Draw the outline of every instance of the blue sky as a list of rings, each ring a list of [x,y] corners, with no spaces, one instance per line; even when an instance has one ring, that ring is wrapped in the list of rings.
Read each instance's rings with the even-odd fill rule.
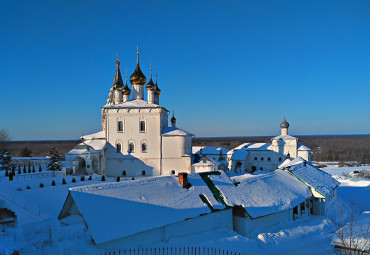
[[[158,71],[158,82],[162,90],[161,104],[170,110],[174,110],[180,127],[200,136],[248,136],[275,135],[280,132],[279,125],[285,115],[290,123],[290,133],[298,135],[325,134],[369,134],[370,127],[370,1],[86,1],[0,1],[0,97],[1,115],[0,128],[7,128],[12,140],[65,139],[77,139],[83,134],[99,131],[101,126],[100,106],[104,105],[114,76],[116,52],[119,51],[122,73],[126,67],[130,76],[136,65],[136,43],[140,42],[141,66],[144,73],[149,77],[149,62],[153,59],[153,69]]]

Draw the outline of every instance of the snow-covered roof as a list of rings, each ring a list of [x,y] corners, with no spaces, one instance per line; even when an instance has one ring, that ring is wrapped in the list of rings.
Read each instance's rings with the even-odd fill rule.
[[[193,154],[198,153],[198,154],[200,153],[200,149],[202,149],[202,153],[206,155],[219,155],[221,150],[224,156],[225,155],[230,151],[227,149],[222,147],[208,146],[204,147],[198,146],[194,146],[193,149]]]
[[[326,172],[314,166],[309,162],[298,156],[298,158],[292,161],[289,165],[285,167],[285,170],[291,173],[295,176],[300,180],[304,182],[325,197],[326,197],[336,188],[341,184],[329,174]],[[302,162],[297,164],[297,162],[304,160]]]
[[[303,163],[304,162],[306,161],[301,157],[298,157],[293,160],[289,158],[286,159],[283,163],[278,166],[278,169],[282,169],[282,168],[291,166]]]
[[[74,202],[85,222],[94,241],[98,244],[127,236],[144,231],[185,220],[185,219],[196,217],[202,214],[211,212],[210,208],[202,201],[199,195],[204,194],[215,209],[222,209],[226,207],[218,203],[209,189],[198,174],[188,175],[189,182],[193,185],[190,189],[185,189],[180,186],[177,176],[164,176],[141,179],[140,180],[105,183],[72,188],[69,190],[69,194],[59,217],[60,221],[70,215],[70,209]]]
[[[312,196],[310,189],[303,183],[292,176],[287,172],[280,170],[276,170],[276,171],[266,174],[254,176],[241,180],[241,183],[236,187],[226,175],[221,172],[221,175],[212,175],[212,182],[220,189],[224,196],[228,205],[232,206],[237,205],[242,206],[252,218],[257,218],[292,208],[300,204],[308,198]]]
[[[166,109],[162,106],[155,104],[151,104],[144,100],[138,99],[134,99],[136,100],[132,100],[118,104],[108,104],[102,107],[106,108],[110,108],[114,109],[119,108],[162,108],[168,111],[167,109]]]
[[[248,150],[270,150],[271,143],[250,143],[247,145],[245,145]]]
[[[205,161],[204,159],[202,159],[197,163],[195,163],[191,166],[212,166],[219,165],[217,164],[219,163],[214,160],[210,158],[205,157]]]
[[[298,138],[288,135],[281,135],[271,138],[275,140],[281,139],[285,140],[292,139],[296,139]]]
[[[308,147],[300,143],[298,143],[298,151],[310,151],[312,150]]]
[[[248,154],[248,150],[246,148],[243,148],[239,149],[234,149],[231,159],[232,160],[245,160]]]
[[[89,135],[85,135],[80,138],[84,140],[99,139],[105,139],[105,131],[100,131]]]
[[[194,136],[194,135],[184,130],[180,129],[176,127],[167,127],[162,130],[162,136]]]
[[[88,140],[81,143],[82,144],[84,144],[90,146],[95,150],[97,151],[101,151],[104,147],[106,144],[106,140],[97,140],[93,139],[95,140]]]

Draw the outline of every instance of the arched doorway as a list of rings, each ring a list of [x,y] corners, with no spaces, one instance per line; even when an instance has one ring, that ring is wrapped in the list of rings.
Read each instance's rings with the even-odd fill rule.
[[[86,163],[85,159],[84,159],[81,157],[77,157],[74,161],[75,170],[75,174],[78,175],[86,175]]]

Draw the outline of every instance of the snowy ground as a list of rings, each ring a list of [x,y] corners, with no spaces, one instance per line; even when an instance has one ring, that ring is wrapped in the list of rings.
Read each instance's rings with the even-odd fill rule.
[[[99,254],[104,251],[91,244],[89,235],[82,225],[68,226],[60,226],[57,218],[67,196],[68,188],[101,182],[101,176],[94,176],[92,181],[81,181],[79,177],[67,176],[30,178],[31,174],[28,178],[23,178],[10,182],[5,179],[0,179],[0,207],[6,207],[16,212],[18,217],[18,224],[16,228],[3,228],[0,233],[0,254],[8,254],[17,249],[23,254]],[[174,238],[165,243],[159,243],[152,247],[174,247],[193,246],[222,248],[227,250],[240,252],[246,254],[334,254],[333,248],[329,245],[335,228],[333,222],[339,221],[341,211],[349,210],[352,203],[358,212],[366,210],[370,212],[370,180],[360,179],[350,179],[340,175],[357,170],[370,170],[370,166],[362,167],[340,168],[332,166],[323,169],[331,174],[341,182],[338,192],[339,200],[328,213],[328,218],[314,216],[287,223],[283,223],[268,229],[261,229],[250,234],[248,238],[231,231],[219,230],[181,238]],[[61,184],[64,177],[68,184]],[[54,179],[56,186],[50,186]],[[72,183],[72,178],[76,178],[76,183]],[[45,188],[40,188],[40,183],[44,184]],[[346,220],[348,220],[348,214],[344,213]],[[114,181],[112,178],[106,181]]]

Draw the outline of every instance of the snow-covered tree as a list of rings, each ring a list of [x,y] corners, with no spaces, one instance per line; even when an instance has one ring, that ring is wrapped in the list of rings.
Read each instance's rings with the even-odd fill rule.
[[[10,140],[9,136],[6,130],[5,129],[1,129],[0,132],[0,149],[3,149],[7,144]]]
[[[8,148],[3,148],[0,153],[0,164],[2,169],[4,170],[8,170],[8,171],[12,169],[12,161],[11,156],[7,149]]]
[[[60,161],[60,156],[57,148],[54,145],[54,147],[50,149],[49,161],[50,161],[47,167],[48,170],[57,171],[63,170],[62,169],[62,165]]]

